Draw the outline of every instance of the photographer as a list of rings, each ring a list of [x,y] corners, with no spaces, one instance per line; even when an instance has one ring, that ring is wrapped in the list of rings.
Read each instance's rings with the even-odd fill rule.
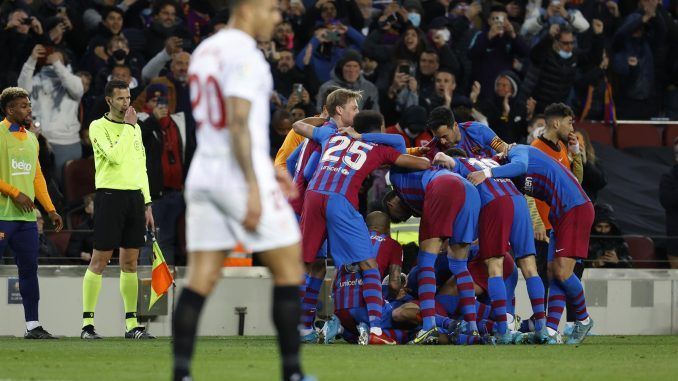
[[[181,19],[177,16],[181,13],[181,10],[175,2],[170,0],[161,0],[153,3],[152,14],[152,23],[150,28],[145,30],[146,43],[145,48],[146,59],[151,59],[165,48],[167,39],[171,37],[177,37],[181,39],[182,49],[186,51],[192,51],[193,46],[189,32],[184,26]]]
[[[517,35],[513,25],[508,19],[508,15],[503,6],[493,6],[488,19],[488,28],[484,31],[477,32],[472,41],[469,51],[469,55],[472,62],[472,79],[481,83],[481,98],[491,98],[496,78],[502,72],[512,69],[514,60],[528,55],[529,49],[526,43]]]
[[[36,17],[30,16],[24,9],[17,9],[9,13],[6,24],[0,30],[0,45],[6,51],[13,53],[5,56],[0,62],[0,88],[4,88],[16,84],[20,69],[23,64],[30,55],[32,47],[42,38],[43,32],[42,24]]]
[[[22,68],[18,81],[19,87],[26,89],[32,94],[33,102],[33,119],[40,122],[43,134],[51,144],[54,152],[55,162],[55,178],[61,184],[63,166],[66,162],[80,158],[82,154],[79,132],[81,127],[78,118],[79,104],[84,92],[83,84],[80,78],[73,74],[67,56],[60,50],[36,44],[31,55]],[[39,69],[35,75],[36,66]]]

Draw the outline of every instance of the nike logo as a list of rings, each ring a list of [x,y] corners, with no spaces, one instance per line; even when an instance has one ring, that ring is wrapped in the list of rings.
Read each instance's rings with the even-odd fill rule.
[[[559,252],[565,250],[563,249],[557,249],[554,251]]]

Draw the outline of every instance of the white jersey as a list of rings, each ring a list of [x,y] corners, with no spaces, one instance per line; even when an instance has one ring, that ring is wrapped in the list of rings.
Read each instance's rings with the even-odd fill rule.
[[[237,29],[225,29],[203,41],[193,53],[188,72],[192,107],[197,130],[197,148],[187,180],[186,188],[212,188],[222,186],[215,180],[221,178],[231,182],[244,180],[230,145],[230,135],[224,101],[228,97],[235,97],[247,100],[251,103],[249,115],[249,129],[251,140],[251,153],[255,172],[259,181],[270,181],[274,174],[273,165],[269,155],[269,135],[270,95],[274,86],[269,65],[261,52],[257,49],[256,42],[251,36]]]
[[[231,250],[238,242],[255,251],[259,252],[292,245],[300,240],[299,228],[291,208],[282,194],[275,178],[273,163],[269,155],[269,132],[270,96],[273,84],[270,68],[252,37],[239,30],[230,29],[220,31],[200,44],[192,55],[189,74],[192,107],[197,129],[197,150],[192,162],[186,183],[187,221],[187,244],[190,251]],[[245,231],[241,223],[245,217],[249,192],[230,145],[230,134],[223,101],[230,96],[248,100],[251,104],[248,125],[251,138],[251,155],[260,191],[262,211],[260,221],[255,232]]]

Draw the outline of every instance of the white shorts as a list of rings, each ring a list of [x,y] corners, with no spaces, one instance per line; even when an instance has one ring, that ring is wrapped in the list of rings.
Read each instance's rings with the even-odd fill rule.
[[[270,182],[259,182],[262,206],[262,212],[260,221],[256,231],[252,232],[245,230],[241,223],[245,217],[248,193],[245,185],[232,185],[216,189],[199,188],[186,190],[185,194],[187,209],[186,215],[187,245],[188,251],[219,251],[233,249],[239,241],[247,248],[255,252],[269,251],[276,248],[287,247],[300,241],[300,231],[292,209],[280,190],[278,184],[274,180]]]

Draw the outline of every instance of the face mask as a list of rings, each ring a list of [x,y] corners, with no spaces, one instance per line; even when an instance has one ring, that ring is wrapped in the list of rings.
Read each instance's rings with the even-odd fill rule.
[[[568,59],[572,57],[573,53],[570,51],[571,52],[567,52],[563,50],[559,50],[558,53],[560,57],[564,59]]]
[[[449,41],[451,36],[451,32],[447,29],[443,29],[438,31],[435,33],[441,34],[445,42],[447,42]]]
[[[125,59],[127,55],[127,53],[122,49],[117,49],[119,50],[115,50],[112,54],[113,58],[117,61],[121,61]]]
[[[419,13],[411,12],[409,13],[408,14],[408,19],[413,26],[415,27],[419,27],[421,22],[421,16]]]

